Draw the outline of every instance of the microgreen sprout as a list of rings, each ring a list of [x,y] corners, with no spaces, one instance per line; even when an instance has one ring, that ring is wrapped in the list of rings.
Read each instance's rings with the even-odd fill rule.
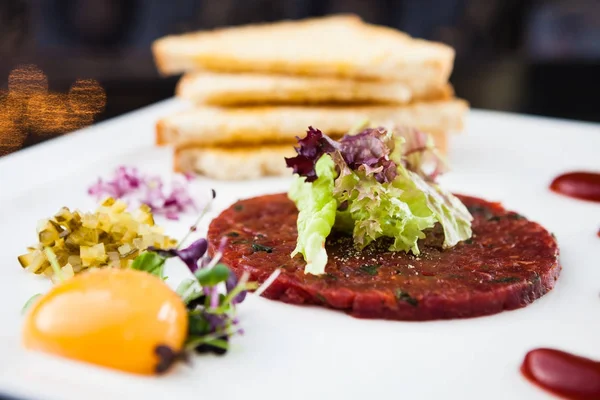
[[[206,214],[212,204],[212,203],[216,197],[216,191],[213,189],[211,189],[211,193],[212,195],[211,199],[205,206],[200,213],[193,225],[191,226],[186,234],[178,244],[176,248],[180,248],[183,243],[188,239],[190,235],[197,231],[197,227],[200,222]]]
[[[55,279],[57,283],[64,281],[65,279],[63,272],[58,262],[56,255],[52,249],[48,247],[44,247],[44,252],[53,270]],[[21,313],[24,314],[35,302],[38,298],[42,296],[42,293],[37,293],[28,299],[22,308]]]
[[[186,360],[189,352],[224,354],[229,350],[229,339],[234,335],[243,333],[243,329],[239,327],[236,305],[244,301],[249,290],[256,290],[256,295],[261,295],[280,273],[280,269],[276,269],[260,287],[257,282],[250,282],[250,273],[244,272],[239,279],[222,260],[223,254],[229,238],[224,236],[212,258],[207,256],[208,242],[205,238],[198,239],[183,249],[182,245],[196,231],[198,225],[206,214],[217,193],[212,189],[212,197],[181,241],[174,248],[162,249],[150,247],[135,258],[130,268],[147,272],[163,279],[164,265],[168,258],[179,258],[188,268],[192,277],[182,281],[175,291],[187,306],[188,314],[188,331],[184,351],[177,352],[172,348],[160,343],[155,348],[157,363],[154,370],[158,373],[166,372],[175,362]],[[66,278],[52,249],[45,247],[44,252],[53,270],[57,282],[63,282]],[[41,294],[37,294],[28,300],[23,309],[23,312],[34,303]]]
[[[134,261],[131,268],[140,269],[153,273],[159,270],[162,276],[162,266],[167,258],[179,258],[188,268],[193,276],[179,283],[176,291],[187,306],[189,327],[184,352],[213,353],[219,355],[225,354],[229,348],[229,339],[234,335],[243,333],[243,329],[239,327],[236,305],[243,302],[249,290],[256,290],[255,294],[260,295],[276,279],[280,272],[279,268],[260,286],[255,282],[250,282],[250,273],[244,272],[239,279],[223,261],[222,257],[229,238],[225,237],[221,240],[219,247],[212,257],[207,256],[208,242],[202,237],[183,249],[182,244],[196,232],[198,225],[206,214],[212,202],[212,199],[201,212],[198,218],[175,248],[169,249],[158,249],[151,247]],[[156,350],[159,361],[156,372],[164,372],[174,363],[185,357],[164,345],[159,345]],[[213,200],[217,195],[213,189]]]
[[[55,278],[58,282],[62,282],[65,278],[62,271],[57,259],[56,255],[53,250],[48,247],[45,247],[44,250],[45,255],[53,270]]]

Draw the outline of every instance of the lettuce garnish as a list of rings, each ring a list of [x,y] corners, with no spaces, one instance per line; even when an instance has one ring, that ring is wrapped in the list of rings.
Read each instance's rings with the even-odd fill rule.
[[[449,248],[471,237],[471,225],[472,217],[460,200],[439,186],[435,181],[436,177],[445,171],[445,163],[437,151],[429,135],[415,129],[402,129],[368,128],[356,134],[344,136],[340,141],[334,141],[317,129],[310,127],[305,138],[298,140],[297,157],[285,159],[288,166],[294,169],[295,175],[288,197],[295,203],[299,211],[297,223],[298,233],[297,247],[291,255],[302,254],[307,264],[304,272],[317,275],[325,273],[327,258],[325,241],[333,229],[352,233],[355,245],[358,249],[362,249],[381,237],[388,237],[394,240],[389,250],[411,252],[416,255],[420,253],[418,241],[425,238],[427,231],[439,224],[444,232],[443,248]]]
[[[330,156],[321,156],[316,163],[314,170],[316,178],[313,182],[308,182],[298,176],[294,182],[289,192],[289,196],[296,204],[299,211],[297,225],[299,234],[296,247],[291,257],[299,253],[303,255],[307,265],[304,272],[314,274],[322,274],[327,261],[327,254],[324,246],[326,239],[330,233],[335,221],[338,204],[334,196],[334,180],[337,175],[333,161]]]

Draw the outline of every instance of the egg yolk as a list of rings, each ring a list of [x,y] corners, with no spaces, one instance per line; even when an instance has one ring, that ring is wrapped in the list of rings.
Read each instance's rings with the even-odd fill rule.
[[[159,278],[142,271],[111,269],[102,269],[80,274],[57,285],[31,307],[26,315],[23,333],[23,344],[27,348],[129,372],[143,374],[153,374],[159,361],[155,351],[157,345],[165,345],[176,351],[181,350],[187,334],[187,311],[182,299]]]

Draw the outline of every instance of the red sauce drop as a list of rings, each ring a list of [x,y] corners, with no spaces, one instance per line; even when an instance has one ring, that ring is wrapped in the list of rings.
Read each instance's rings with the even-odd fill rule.
[[[554,179],[550,185],[550,189],[558,193],[568,196],[580,199],[598,202],[600,202],[600,173],[582,172],[571,172],[559,176]]]
[[[521,367],[521,371],[526,378],[543,388],[553,393],[568,399],[579,400],[585,400],[600,399],[600,362],[552,349],[534,349],[527,354]]]

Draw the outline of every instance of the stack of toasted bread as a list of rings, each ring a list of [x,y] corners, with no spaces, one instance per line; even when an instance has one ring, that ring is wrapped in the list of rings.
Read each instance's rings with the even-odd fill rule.
[[[455,98],[448,79],[453,67],[454,50],[446,45],[415,39],[397,30],[368,24],[349,14],[329,17],[228,28],[161,38],[154,43],[153,52],[159,71],[164,75],[185,73],[177,86],[177,95],[190,101],[194,106],[188,110],[161,119],[157,125],[157,144],[175,147],[175,169],[181,171],[193,171],[218,179],[243,179],[288,173],[283,157],[294,155],[295,136],[302,136],[310,125],[333,137],[339,137],[366,120],[376,124],[412,126],[431,133],[441,149],[445,150],[448,133],[461,130],[468,106],[466,102]]]

